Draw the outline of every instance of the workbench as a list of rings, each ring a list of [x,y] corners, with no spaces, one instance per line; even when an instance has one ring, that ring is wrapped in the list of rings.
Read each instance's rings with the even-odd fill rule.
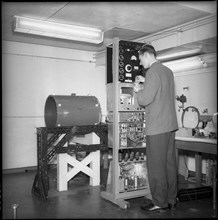
[[[184,150],[195,152],[195,168],[196,172],[195,177],[195,181],[196,187],[200,187],[201,185],[201,181],[202,161],[202,153],[210,154],[214,155],[213,161],[214,160],[212,172],[213,174],[213,207],[215,210],[216,202],[216,174],[217,170],[216,166],[217,158],[216,159],[217,153],[217,139],[212,139],[204,137],[203,138],[189,137],[182,137],[176,136],[175,139],[176,152],[177,158],[177,162],[178,160],[179,149]]]

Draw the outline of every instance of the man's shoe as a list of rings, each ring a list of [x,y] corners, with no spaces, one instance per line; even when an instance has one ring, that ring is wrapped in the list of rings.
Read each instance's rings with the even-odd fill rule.
[[[174,204],[169,203],[168,206],[169,210],[174,211],[176,210],[177,204],[176,203]]]
[[[146,211],[154,205],[151,203],[150,203],[142,206],[139,207],[143,210]]]
[[[153,204],[151,204],[147,206],[141,206],[141,209],[147,211],[152,211],[150,212],[156,211],[161,213],[166,212],[168,208],[164,208],[157,206]]]

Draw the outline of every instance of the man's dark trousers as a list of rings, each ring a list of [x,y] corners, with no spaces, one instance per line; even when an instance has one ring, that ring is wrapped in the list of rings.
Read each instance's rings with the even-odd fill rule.
[[[175,204],[177,195],[177,168],[175,148],[175,132],[168,132],[164,133],[155,135],[148,135],[146,138],[147,167],[148,169],[148,178],[152,199],[152,204],[162,207],[168,207],[168,203]]]

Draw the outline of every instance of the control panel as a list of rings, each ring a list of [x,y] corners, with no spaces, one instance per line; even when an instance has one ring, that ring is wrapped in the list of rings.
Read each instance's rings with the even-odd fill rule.
[[[120,82],[131,83],[135,81],[135,77],[139,75],[145,76],[146,70],[140,64],[138,53],[139,49],[142,47],[143,43],[126,41],[121,40],[120,42],[119,40],[119,79],[118,79]],[[111,46],[107,47],[107,83],[112,83],[113,81],[112,66],[112,58],[113,50]]]
[[[118,98],[118,110],[121,111],[142,111],[146,109],[144,107],[139,105],[137,99],[137,95],[134,91],[134,83],[119,83],[118,85],[119,89]],[[114,91],[114,84],[112,83],[108,84],[107,85],[107,110],[109,111],[113,111],[113,107]]]
[[[123,112],[118,112],[118,122],[119,130],[118,128],[119,138],[118,154],[119,174],[119,192],[123,193],[136,190],[145,189],[148,187],[147,175],[146,152],[146,119],[144,111],[127,111]],[[113,113],[111,112],[108,116],[108,122],[109,120],[108,129],[108,146],[113,148]]]
[[[146,147],[146,133],[145,128],[146,130],[146,125],[145,112],[140,111],[142,112],[120,112],[119,115],[119,149],[124,148],[135,148]],[[113,139],[112,135],[113,135],[112,131],[113,119],[113,112],[108,115],[109,126],[109,130],[108,134],[111,136],[108,136],[108,144],[109,146],[113,146]]]

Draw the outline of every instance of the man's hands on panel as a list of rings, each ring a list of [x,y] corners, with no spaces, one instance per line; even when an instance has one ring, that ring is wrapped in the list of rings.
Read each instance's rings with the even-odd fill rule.
[[[139,75],[140,76],[136,76],[135,79],[134,88],[134,92],[136,92],[136,94],[139,90],[143,89],[143,84],[145,80],[145,78],[144,77]]]

